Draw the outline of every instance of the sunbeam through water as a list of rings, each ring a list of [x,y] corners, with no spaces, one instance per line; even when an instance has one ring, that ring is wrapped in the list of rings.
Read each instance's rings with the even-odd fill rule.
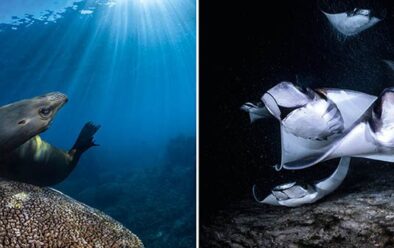
[[[17,0],[0,2],[0,87],[0,105],[54,91],[60,91],[68,96],[69,102],[58,114],[52,126],[42,136],[47,142],[68,150],[73,144],[83,124],[90,120],[102,125],[95,139],[101,145],[88,152],[78,165],[75,172],[58,188],[76,198],[109,213],[146,240],[147,247],[164,247],[162,241],[179,235],[175,229],[194,224],[194,188],[195,87],[196,4],[194,0],[100,0],[72,1],[32,0],[28,1]],[[189,210],[181,209],[167,211],[177,211],[178,217],[171,219],[171,213],[162,214],[163,221],[156,223],[149,223],[157,213],[151,199],[155,187],[163,187],[168,177],[178,183],[161,194],[162,199],[155,199],[165,206],[173,204],[172,199],[177,195],[183,197],[185,202],[180,208],[188,206]],[[179,161],[173,163],[188,163],[181,166],[180,172],[172,168],[168,158],[181,156],[185,153],[193,155],[187,162]],[[183,235],[186,243],[193,242],[194,230]],[[185,169],[191,178],[176,179],[176,173],[184,173]],[[105,198],[115,194],[124,194],[115,199]],[[136,198],[136,194],[149,199]],[[138,185],[138,189],[128,190]]]

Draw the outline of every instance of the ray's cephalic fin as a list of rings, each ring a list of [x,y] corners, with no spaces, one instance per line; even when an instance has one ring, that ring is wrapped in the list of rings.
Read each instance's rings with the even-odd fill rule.
[[[272,117],[271,113],[270,113],[264,105],[264,104],[260,102],[256,104],[248,102],[244,104],[243,104],[240,109],[244,111],[249,113],[250,121],[252,123],[260,119],[268,118]]]

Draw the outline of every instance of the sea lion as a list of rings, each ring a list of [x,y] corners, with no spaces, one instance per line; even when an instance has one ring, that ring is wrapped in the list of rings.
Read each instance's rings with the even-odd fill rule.
[[[0,176],[13,180],[24,182],[40,186],[48,186],[56,184],[65,179],[74,169],[82,154],[92,146],[98,146],[93,141],[93,136],[100,127],[88,122],[82,129],[73,147],[67,152],[61,150],[42,140],[37,133],[45,131],[48,127],[48,124],[44,128],[38,129],[35,136],[13,150],[3,154],[0,157]],[[22,106],[34,103],[34,100],[39,98],[33,98],[32,100],[19,102],[16,106]],[[46,112],[51,112],[51,110],[46,109],[42,111],[39,110],[27,112],[28,114]],[[16,112],[26,116],[25,121],[31,117],[23,112],[18,112],[18,108],[13,108]],[[63,94],[56,96],[63,99],[63,106],[67,99]]]
[[[0,157],[5,154],[6,154],[15,149],[33,137],[47,129],[58,111],[68,100],[64,94],[57,92],[53,92],[45,95],[23,100],[0,107]]]

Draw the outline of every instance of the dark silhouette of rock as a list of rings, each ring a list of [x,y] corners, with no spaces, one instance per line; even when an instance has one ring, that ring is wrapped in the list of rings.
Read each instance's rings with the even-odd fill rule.
[[[62,248],[66,247],[101,248],[107,247],[126,248],[141,248],[144,246],[137,236],[110,217],[99,211],[89,207],[55,190],[48,188],[43,188],[23,183],[5,180],[0,180],[0,247],[39,247]]]
[[[227,209],[221,211],[206,225],[201,228],[201,241],[202,247],[326,247],[394,247],[394,182],[392,178],[394,174],[394,164],[384,164],[372,161],[357,161],[353,163],[349,176],[339,190],[318,203],[296,208],[276,207],[259,204],[250,199],[231,206]]]

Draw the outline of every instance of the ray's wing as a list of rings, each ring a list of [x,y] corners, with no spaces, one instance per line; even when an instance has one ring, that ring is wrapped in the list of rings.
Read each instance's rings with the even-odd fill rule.
[[[321,89],[326,94],[327,98],[334,102],[343,116],[345,130],[353,126],[353,125],[369,108],[373,104],[378,97],[360,92],[350,90],[334,89]]]
[[[315,140],[298,137],[289,132],[281,124],[281,162],[282,166],[286,169],[302,169],[311,166],[310,164],[317,160],[322,156],[328,151],[330,150],[332,142],[338,135],[327,138],[327,140]]]
[[[327,97],[329,99],[335,103],[341,113],[344,123],[344,132],[329,138],[326,140],[310,140],[297,137],[285,130],[285,128],[281,128],[282,155],[281,164],[283,168],[291,170],[303,169],[314,165],[320,162],[326,158],[335,150],[333,146],[337,146],[339,140],[349,133],[350,130],[358,123],[362,120],[363,116],[368,110],[377,98],[378,97],[355,91],[335,89],[323,89],[322,91]]]

